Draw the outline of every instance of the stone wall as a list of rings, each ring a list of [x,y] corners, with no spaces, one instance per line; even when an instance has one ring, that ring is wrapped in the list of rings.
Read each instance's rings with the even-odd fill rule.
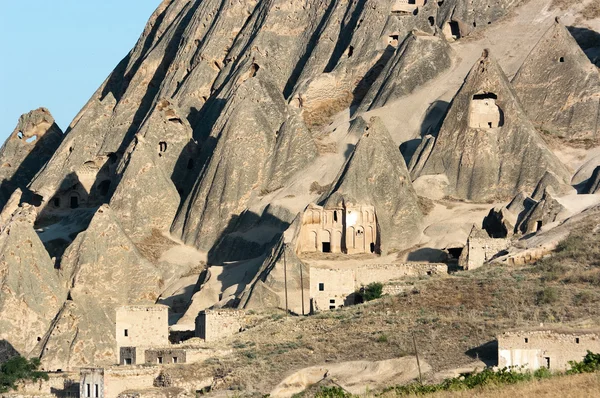
[[[18,393],[28,396],[34,396],[39,397],[47,395],[62,398],[74,398],[79,397],[79,376],[77,373],[67,372],[57,372],[55,373],[48,373],[49,380],[39,380],[34,382],[30,381],[26,382],[21,382],[17,384],[17,389]]]
[[[164,349],[149,349],[145,351],[145,364],[168,364],[185,363],[187,362],[186,353],[186,349],[176,348],[168,348]]]
[[[237,333],[243,328],[245,321],[244,323],[245,311],[222,309],[220,310],[209,310],[201,311],[196,319],[196,337],[200,337],[206,341],[214,341]]]
[[[469,270],[475,269],[480,267],[485,263],[489,261],[500,252],[507,249],[509,245],[509,240],[505,239],[481,238],[476,238],[470,237],[467,242],[467,244],[463,250],[459,263],[464,269]]]
[[[498,337],[498,367],[511,366],[523,366],[527,369],[534,370],[547,366],[551,371],[564,371],[569,368],[568,361],[581,361],[589,350],[595,353],[600,353],[600,334],[596,332],[584,331],[537,330],[539,331],[526,331],[508,332]]]
[[[354,293],[362,287],[375,282],[382,283],[409,276],[423,276],[447,273],[447,264],[429,263],[404,263],[402,264],[367,264],[351,267],[353,266],[335,268],[329,267],[312,266],[310,270],[310,297],[313,311],[319,311],[338,308],[342,306],[354,304]]]
[[[112,367],[104,370],[104,398],[115,398],[124,391],[148,389],[153,387],[154,381],[160,373],[161,367],[136,366],[134,367]],[[81,398],[85,398],[83,395]]]
[[[331,269],[327,268],[311,267],[310,272],[310,294],[312,311],[319,311],[338,308],[342,306],[354,304],[354,302],[351,296],[356,290],[356,278],[354,269]]]
[[[147,348],[154,347],[168,346],[169,342],[168,337],[168,307],[161,305],[153,305],[149,306],[126,306],[118,308],[116,312],[116,333],[117,349],[120,353],[120,347],[143,347]]]
[[[103,368],[82,368],[80,371],[80,398],[105,398],[105,372]]]
[[[122,365],[134,365],[138,363],[137,356],[137,351],[136,347],[120,347],[119,358],[119,364]]]
[[[324,209],[323,207],[311,204],[303,214],[301,231],[299,238],[299,252],[325,252],[350,254],[357,253],[374,253],[378,251],[377,242],[377,226],[374,206],[363,205]]]

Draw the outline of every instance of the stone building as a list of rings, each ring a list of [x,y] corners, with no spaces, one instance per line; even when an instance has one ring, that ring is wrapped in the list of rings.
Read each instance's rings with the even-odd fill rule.
[[[409,276],[423,276],[447,273],[448,268],[446,264],[426,263],[408,263],[404,264],[364,264],[359,266],[335,267],[312,266],[310,270],[310,298],[312,311],[330,310],[355,303],[355,293],[362,287],[376,282],[382,283]]]
[[[168,307],[161,305],[150,305],[148,306],[124,306],[117,309],[116,314],[116,332],[117,350],[120,356],[119,364],[128,365],[133,365],[141,361],[142,357],[138,358],[138,354],[142,354],[147,348],[168,346],[169,342],[168,338],[169,334],[168,327]]]
[[[325,208],[311,203],[303,213],[302,226],[299,241],[299,252],[343,253],[347,254],[364,253],[375,253],[379,252],[377,236],[377,224],[374,206],[360,205],[345,205],[333,208]]]
[[[134,367],[80,368],[79,398],[116,398],[125,391],[130,390],[143,390],[152,388],[156,379],[160,373],[160,367],[138,366]]]
[[[240,310],[220,309],[218,310],[207,310],[201,311],[196,319],[196,336],[201,338],[208,342],[217,340],[234,334],[239,332],[243,329],[245,322],[244,320],[245,312]]]
[[[600,354],[600,335],[599,331],[583,330],[561,330],[548,328],[537,330],[506,332],[498,337],[498,367],[516,366],[531,370],[535,370],[544,367],[554,371],[564,371],[569,369],[568,361],[581,361],[586,355],[588,350]]]
[[[419,7],[424,6],[427,2],[427,0],[396,0],[392,7],[392,14],[402,15],[406,14],[407,15],[413,15],[413,12]]]
[[[466,270],[470,270],[478,268],[490,260],[499,253],[506,249],[509,245],[509,240],[505,239],[496,239],[489,237],[486,231],[474,226],[471,231],[464,248],[459,259],[459,265],[463,267]]]
[[[105,398],[104,387],[105,383],[104,378],[104,373],[105,373],[103,368],[80,368],[80,398]]]
[[[179,364],[188,362],[186,357],[187,351],[182,348],[154,348],[152,349],[147,349],[145,352],[145,364]]]
[[[469,118],[469,128],[487,129],[496,128],[502,126],[504,122],[503,117],[503,113],[500,107],[496,104],[497,96],[493,93],[483,93],[474,95],[470,103]]]

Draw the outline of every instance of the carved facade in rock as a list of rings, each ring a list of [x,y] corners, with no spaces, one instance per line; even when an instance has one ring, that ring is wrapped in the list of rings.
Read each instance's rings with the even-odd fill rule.
[[[310,204],[304,213],[299,242],[299,252],[315,252],[352,254],[359,253],[378,253],[377,232],[377,224],[374,206],[360,205],[350,205],[332,208],[324,208],[318,205]]]

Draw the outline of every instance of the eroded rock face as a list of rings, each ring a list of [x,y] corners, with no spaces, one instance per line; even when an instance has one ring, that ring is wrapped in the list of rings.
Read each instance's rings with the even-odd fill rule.
[[[439,16],[438,18],[444,32],[448,37],[452,37],[456,33],[458,33],[458,38],[466,36],[479,28],[484,27],[498,20],[506,15],[512,8],[524,2],[521,0],[496,0],[492,1],[486,0],[445,0],[440,6]],[[454,26],[449,26],[451,22]]]
[[[43,167],[52,156],[61,143],[63,136],[62,130],[58,127],[49,111],[44,108],[39,108],[21,116],[16,127],[0,150],[0,211],[15,190],[19,188],[24,192],[29,192],[26,188],[33,178]]]
[[[584,192],[588,194],[596,194],[600,193],[600,166],[599,166],[594,169],[594,171],[592,175],[586,184]]]
[[[114,324],[116,307],[124,305],[153,304],[157,299],[161,285],[161,272],[144,258],[124,232],[111,209],[106,205],[99,208],[86,231],[80,234],[65,252],[60,267],[64,287],[69,289],[69,297],[56,319],[36,349],[41,357],[44,368],[48,370],[69,369],[81,366],[116,364],[116,349]]]
[[[547,147],[527,117],[502,70],[494,59],[485,51],[470,72],[464,84],[453,100],[429,158],[420,173],[414,177],[436,174],[446,174],[450,183],[450,196],[460,199],[465,199],[481,202],[510,199],[521,191],[532,192],[547,171],[553,172],[559,182],[568,185],[570,175],[563,164]]]
[[[197,146],[192,137],[192,130],[187,120],[179,116],[179,111],[166,100],[162,100],[157,105],[128,149],[119,166],[123,170],[120,182],[110,201],[110,206],[118,217],[126,233],[135,240],[139,240],[154,230],[163,231],[169,230],[179,207],[182,195],[189,190],[184,183],[188,174],[194,171],[197,151]]]
[[[406,39],[390,60],[378,78],[370,88],[361,105],[361,110],[373,109],[384,106],[394,100],[407,95],[450,68],[452,64],[451,48],[442,37],[428,35],[421,32],[413,32]]]
[[[547,188],[541,198],[527,213],[517,227],[523,234],[533,233],[538,231],[545,225],[552,223],[558,219],[561,213],[565,211],[565,207],[558,201],[554,198],[554,194],[552,188]]]
[[[557,19],[540,40],[519,70],[513,80],[513,85],[528,115],[535,125],[548,132],[570,138],[584,138],[597,137],[600,129],[597,116],[600,111],[600,73],[597,67],[593,65],[566,28]]]
[[[67,296],[67,289],[61,282],[54,264],[33,228],[33,223],[36,217],[35,209],[27,206],[16,210],[6,224],[0,226],[0,340],[5,340],[22,355],[26,356],[32,351],[49,326]]]
[[[247,207],[261,192],[267,193],[280,188],[287,179],[316,157],[316,149],[311,137],[303,123],[287,105],[277,87],[263,74],[259,72],[236,88],[215,122],[202,155],[208,160],[193,189],[177,216],[172,231],[181,237],[187,243],[208,251],[237,220]]]
[[[343,202],[355,205],[369,205],[375,207],[378,234],[377,245],[381,253],[405,249],[415,242],[420,235],[420,227],[422,216],[417,197],[412,185],[404,159],[385,127],[379,118],[371,118],[368,123],[359,117],[354,128],[362,129],[364,133],[334,182],[331,189],[322,197],[321,202],[324,207],[339,207]]]

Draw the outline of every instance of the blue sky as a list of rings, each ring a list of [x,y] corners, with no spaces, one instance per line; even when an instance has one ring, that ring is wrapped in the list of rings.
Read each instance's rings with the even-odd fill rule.
[[[64,131],[75,116],[118,63],[132,48],[141,34],[147,21],[162,0],[0,0],[1,9],[0,16],[0,145],[14,129],[20,115],[41,106],[48,108]]]

